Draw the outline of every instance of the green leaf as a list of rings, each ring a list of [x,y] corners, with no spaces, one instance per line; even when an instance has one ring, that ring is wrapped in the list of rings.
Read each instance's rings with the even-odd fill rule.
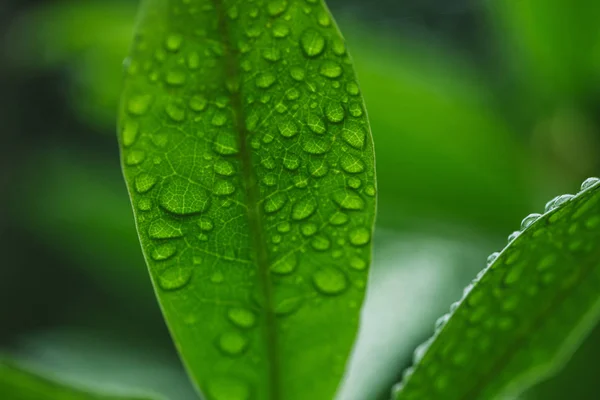
[[[128,60],[120,119],[122,160],[142,246],[163,312],[188,371],[207,398],[218,400],[268,399],[333,399],[356,334],[367,279],[375,203],[375,185],[373,147],[364,106],[345,44],[325,5],[320,1],[281,0],[248,2],[209,0],[184,2],[148,0],[143,3],[131,56]],[[328,371],[317,377],[314,371]]]
[[[492,254],[488,260],[488,265],[465,291],[463,298],[451,307],[451,312],[437,320],[435,335],[414,352],[414,366],[405,372],[403,382],[394,389],[396,400],[421,399],[493,399],[501,394],[513,395],[557,371],[565,363],[597,321],[600,314],[600,301],[597,288],[600,283],[600,248],[597,244],[600,238],[600,180],[591,177],[582,184],[582,191],[575,196],[569,195],[558,196],[547,204],[544,215],[532,214],[523,220],[522,229],[509,236],[509,244],[499,253]]]
[[[147,400],[151,397],[129,397],[105,395],[90,392],[77,388],[69,386],[57,381],[52,380],[24,369],[16,364],[5,359],[0,359],[0,398],[14,400]]]

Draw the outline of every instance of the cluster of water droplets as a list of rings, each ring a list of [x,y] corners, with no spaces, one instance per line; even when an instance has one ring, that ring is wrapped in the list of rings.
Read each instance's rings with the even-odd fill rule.
[[[468,296],[487,271],[494,263],[503,252],[505,250],[493,253],[488,256],[486,262],[486,267],[479,272],[476,277],[464,290],[461,299],[451,304],[449,312],[437,319],[435,323],[433,336],[417,347],[413,353],[412,366],[404,370],[401,381],[392,388],[392,398],[395,398],[397,393],[400,393],[415,371],[415,369],[426,354],[431,345],[444,328],[455,312]],[[544,214],[534,213],[530,214],[523,219],[519,230],[515,231],[508,236],[508,246],[517,239],[523,232],[529,228],[544,215],[555,211],[587,190],[600,183],[600,178],[590,177],[584,181],[581,185],[580,191],[575,195],[569,194],[560,195],[547,202],[544,210]],[[554,258],[550,255],[542,260],[538,266],[538,270],[543,270],[552,264]],[[512,264],[510,258],[518,256],[519,252],[515,252],[506,259],[506,265]],[[505,308],[517,306],[515,302],[509,300]],[[510,272],[505,278],[505,282],[508,280],[516,281],[517,275],[512,280]],[[505,321],[508,328],[511,321]]]

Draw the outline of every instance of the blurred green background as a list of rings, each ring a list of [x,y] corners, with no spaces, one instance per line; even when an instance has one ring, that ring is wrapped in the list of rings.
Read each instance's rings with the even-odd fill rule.
[[[390,387],[410,362],[413,348],[432,334],[434,320],[446,310],[485,263],[486,255],[503,247],[508,236],[528,213],[541,211],[545,202],[555,195],[576,191],[583,178],[600,174],[600,8],[598,0],[454,0],[329,0],[329,4],[349,42],[370,116],[376,149],[379,190],[379,205],[373,271],[360,334],[339,399],[346,400],[387,399]],[[137,2],[124,0],[4,0],[0,5],[0,260],[0,352],[54,378],[113,393],[154,392],[174,400],[195,398],[176,355],[156,303],[137,240],[130,207],[120,169],[115,126],[123,60],[127,54]],[[600,332],[597,328],[561,374],[524,394],[525,399],[598,399],[599,383]]]

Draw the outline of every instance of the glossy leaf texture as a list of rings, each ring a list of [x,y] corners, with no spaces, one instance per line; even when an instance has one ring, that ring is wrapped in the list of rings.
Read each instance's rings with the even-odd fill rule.
[[[598,290],[600,281],[600,179],[590,178],[584,182],[579,194],[558,196],[547,204],[544,215],[531,214],[522,221],[521,230],[509,235],[509,243],[501,252],[490,255],[487,266],[465,290],[463,298],[452,306],[450,313],[441,317],[437,322],[434,336],[417,348],[414,354],[413,366],[405,371],[402,383],[393,389],[393,397],[398,400],[434,399],[439,400],[495,399],[518,394],[526,388],[557,371],[569,358],[581,341],[597,321],[600,314],[600,298]]]
[[[126,62],[126,76],[119,123],[122,160],[142,246],[162,309],[175,342],[190,373],[205,397],[212,400],[279,399],[333,399],[356,335],[369,267],[376,195],[373,147],[365,109],[345,43],[324,3],[316,0],[230,1],[222,0],[146,0],[142,5],[130,58]]]
[[[4,359],[0,359],[0,398],[12,400],[150,400],[150,397],[118,396],[107,395],[89,392],[82,389],[69,386],[57,381],[47,378],[25,369],[11,361]]]

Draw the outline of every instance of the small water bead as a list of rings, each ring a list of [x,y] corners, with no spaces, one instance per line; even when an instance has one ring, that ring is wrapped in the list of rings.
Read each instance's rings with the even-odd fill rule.
[[[513,231],[508,237],[508,243],[509,243],[516,239],[521,233],[521,231]]]
[[[214,171],[218,174],[222,176],[230,176],[234,175],[235,171],[235,169],[232,163],[226,160],[220,159],[218,159],[214,164]]]
[[[343,56],[346,52],[346,46],[344,40],[341,38],[337,37],[332,40],[332,49],[334,53],[338,56]]]
[[[532,213],[527,216],[522,220],[521,225],[521,229],[522,231],[528,228],[529,227],[536,221],[541,217],[541,214],[536,213]]]
[[[184,85],[187,79],[187,75],[186,71],[182,68],[176,68],[169,70],[166,75],[165,80],[166,83],[171,86],[179,86]]]
[[[275,306],[274,311],[276,315],[281,317],[290,315],[294,313],[301,308],[304,302],[304,299],[300,293],[296,289],[281,287],[279,287],[283,289],[275,292]]]
[[[144,151],[140,150],[131,150],[126,153],[125,161],[126,165],[131,166],[135,166],[140,164],[144,161],[146,157],[146,153]]]
[[[487,257],[487,263],[486,261],[487,266],[489,266],[496,260],[500,253],[499,252],[495,252],[491,254]]]
[[[325,176],[328,172],[329,169],[326,160],[323,158],[319,158],[315,159],[311,159],[309,162],[308,168],[309,172],[313,177],[317,178]]]
[[[285,11],[287,7],[287,0],[271,0],[268,4],[267,6],[267,10],[269,14],[273,17],[278,16],[284,12],[286,12]]]
[[[174,244],[170,243],[166,243],[158,246],[153,249],[151,256],[155,261],[163,261],[168,259],[175,255],[177,248]]]
[[[311,131],[318,134],[322,134],[326,132],[326,127],[324,119],[320,116],[314,113],[309,113],[306,120],[306,123]]]
[[[293,204],[292,208],[292,212],[291,216],[293,220],[300,221],[308,218],[315,213],[318,205],[316,199],[311,196],[309,196],[302,198]]]
[[[323,138],[316,139],[318,138],[312,138],[308,137],[310,138],[306,138],[302,144],[302,148],[307,154],[316,155],[322,155],[327,153],[330,149],[332,144],[330,139]]]
[[[331,23],[331,20],[327,11],[323,10],[318,11],[317,20],[318,24],[324,27],[328,27]]]
[[[275,273],[281,275],[285,275],[290,274],[296,269],[298,262],[297,256],[293,253],[292,253],[285,256],[278,260],[273,264],[271,265],[270,270]]]
[[[219,378],[211,380],[208,387],[208,391],[211,400],[250,400],[250,390],[247,384],[239,380],[232,378]]]
[[[371,231],[366,228],[357,228],[352,230],[349,234],[349,239],[351,244],[355,246],[363,246],[369,243],[371,238]]]
[[[373,185],[369,185],[365,187],[364,192],[367,196],[372,197],[374,197],[376,193],[376,190],[374,186]]]
[[[424,357],[433,342],[434,338],[432,337],[427,340],[419,345],[415,350],[413,354],[413,365],[417,365]]]
[[[280,60],[281,56],[281,52],[278,48],[272,47],[273,48],[268,48],[263,50],[262,53],[263,58],[268,61],[272,62],[276,62]]]
[[[572,199],[574,196],[570,194],[565,194],[556,197],[548,202],[545,207],[545,212],[549,212],[557,208],[566,202]]]
[[[436,332],[440,331],[447,323],[450,318],[450,314],[448,313],[449,314],[445,314],[438,318],[435,323],[435,328],[434,328]]]
[[[211,120],[211,124],[216,127],[220,127],[225,125],[227,121],[227,114],[222,111],[218,111],[213,114],[213,116]]]
[[[345,192],[337,192],[333,197],[334,202],[344,210],[351,210],[360,211],[364,209],[364,200],[358,195],[353,193]]]
[[[238,356],[242,354],[246,349],[248,345],[248,339],[244,335],[239,332],[235,331],[229,331],[231,332],[226,332],[221,335],[218,340],[218,345],[221,351],[230,356]]]
[[[122,131],[122,135],[123,145],[126,147],[133,145],[137,139],[138,134],[139,130],[139,125],[137,121],[127,120],[124,124]]]
[[[177,52],[181,47],[183,40],[183,36],[179,34],[169,34],[166,38],[165,43],[165,47],[168,51],[173,52]]]
[[[231,181],[219,179],[214,182],[213,191],[215,195],[220,196],[225,196],[233,194],[235,192],[236,188]]]
[[[239,307],[230,308],[227,313],[228,318],[232,323],[241,328],[246,328],[244,329],[252,328],[256,323],[256,318],[255,314],[251,311],[247,309]]]
[[[338,295],[345,291],[348,285],[346,275],[339,269],[335,267],[324,267],[319,269],[313,274],[312,279],[313,283],[318,291],[326,295]]]
[[[270,155],[261,159],[261,165],[265,168],[269,170],[273,170],[276,166],[276,164],[275,159],[271,156]]]
[[[590,188],[599,182],[600,182],[600,178],[594,177],[589,177],[591,178],[587,178],[581,185],[581,189],[582,191],[586,190]]]
[[[353,96],[357,96],[359,93],[359,89],[358,85],[354,82],[350,82],[346,85],[346,89],[347,93]]]
[[[350,267],[358,271],[362,271],[366,269],[367,265],[367,262],[361,258],[357,257],[353,257],[350,261]]]
[[[319,251],[324,251],[328,250],[331,246],[331,243],[329,239],[323,235],[318,235],[313,237],[311,241],[311,246],[314,250]]]
[[[286,233],[290,231],[291,229],[291,225],[289,222],[285,221],[277,225],[277,231],[281,233]]]
[[[306,74],[305,70],[301,67],[297,66],[290,68],[290,74],[293,79],[297,81],[303,81],[305,78],[305,74]]]
[[[300,41],[301,46],[303,51],[306,56],[311,58],[320,55],[323,51],[325,47],[325,38],[316,30],[309,28],[302,33]]]
[[[259,88],[266,89],[270,87],[275,83],[276,79],[275,75],[269,72],[266,72],[259,74],[257,78],[256,79],[256,86]]]
[[[341,76],[343,71],[341,65],[334,61],[330,60],[325,60],[321,65],[319,71],[321,75],[330,79],[335,79]]]
[[[274,23],[272,29],[272,35],[276,38],[284,38],[288,36],[290,32],[289,26],[287,24],[277,21],[279,22]]]
[[[300,174],[294,175],[292,179],[293,183],[296,188],[303,189],[307,187],[308,185],[308,177],[301,173]]]
[[[156,177],[144,172],[143,172],[136,176],[135,181],[135,187],[137,192],[141,194],[148,192],[149,190],[153,188],[157,181]]]
[[[364,164],[360,158],[352,154],[348,153],[344,153],[341,158],[340,164],[343,170],[349,173],[353,174],[363,172],[365,168]]]
[[[195,70],[199,68],[200,66],[200,57],[198,53],[194,51],[192,51],[187,55],[186,64],[187,62],[187,67],[191,70]]]
[[[348,187],[349,187],[356,190],[360,188],[362,184],[362,181],[357,177],[353,176],[347,180],[347,183]]]
[[[268,173],[263,177],[262,182],[265,185],[271,187],[276,185],[278,178],[276,174],[272,173]]]
[[[291,153],[285,155],[283,160],[283,164],[286,169],[293,171],[299,168],[300,164],[300,158],[295,154]]]
[[[213,144],[213,148],[218,154],[225,155],[236,155],[239,151],[239,145],[234,135],[228,132],[223,131],[217,135]]]
[[[289,119],[288,119],[282,122],[280,122],[277,126],[277,127],[281,135],[287,138],[290,138],[298,134],[299,130],[297,124],[291,120]]]
[[[275,213],[281,210],[284,206],[288,200],[286,194],[281,192],[276,192],[265,199],[263,206],[264,211],[269,214]]]
[[[363,148],[364,146],[366,136],[366,132],[363,126],[353,122],[351,122],[346,124],[342,130],[342,138],[351,146],[359,150]]]
[[[186,286],[191,280],[194,271],[190,268],[176,267],[172,267],[165,270],[159,274],[158,279],[158,283],[160,288],[167,291],[171,291],[180,289]]]
[[[347,223],[349,219],[348,215],[346,213],[340,212],[339,211],[334,213],[331,217],[329,221],[331,225],[338,226],[339,226],[343,225]]]
[[[184,108],[175,103],[170,103],[165,106],[165,111],[166,113],[173,122],[181,122],[185,120],[186,116],[186,112]]]
[[[127,102],[127,109],[130,114],[136,116],[141,116],[145,114],[148,110],[153,100],[153,96],[146,94],[141,94],[137,95],[132,95]]]
[[[159,203],[165,210],[178,215],[187,215],[202,212],[207,210],[210,204],[210,197],[205,189],[204,189],[197,184],[181,177],[170,177],[167,181],[160,193]]]
[[[339,102],[330,102],[325,109],[325,114],[328,120],[333,123],[338,123],[344,120],[344,110],[342,106]]]
[[[201,95],[195,95],[190,98],[189,102],[189,106],[193,111],[200,112],[206,109],[207,103],[207,98]]]
[[[303,236],[309,237],[313,235],[317,232],[318,229],[316,224],[314,223],[306,223],[302,224],[300,229]]]

